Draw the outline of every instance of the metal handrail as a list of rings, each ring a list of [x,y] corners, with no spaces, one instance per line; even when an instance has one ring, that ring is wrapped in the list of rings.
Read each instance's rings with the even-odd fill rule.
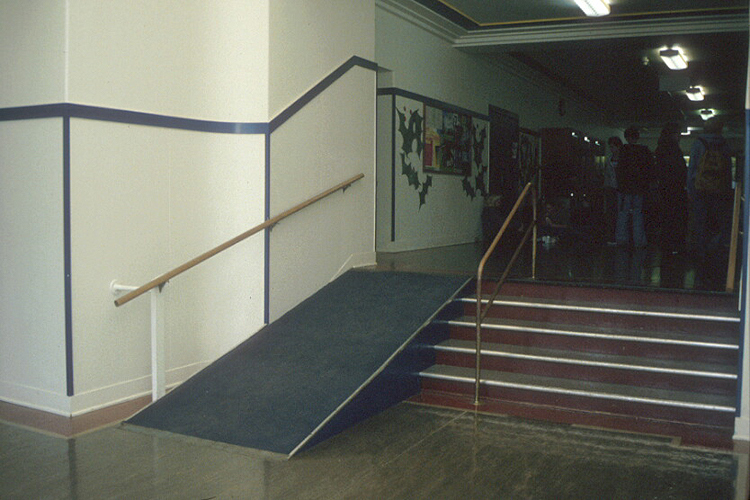
[[[479,392],[480,388],[481,360],[481,325],[499,292],[522,249],[531,234],[533,234],[532,251],[532,279],[536,278],[535,269],[536,265],[537,217],[537,190],[535,184],[536,180],[532,179],[525,187],[488,249],[481,260],[477,270],[476,293],[477,298],[476,313],[476,364],[475,387],[475,406],[480,404]],[[529,192],[532,194],[533,220],[526,230],[521,241],[517,246],[514,253],[505,269],[488,301],[486,309],[482,313],[482,276],[486,263],[498,244]]]
[[[299,211],[341,189],[345,189],[355,182],[363,178],[365,174],[361,173],[311,198],[252,228],[216,247],[200,255],[143,285],[130,292],[114,301],[118,307],[155,288],[164,286],[169,280],[236,244],[261,231],[278,223],[283,219]]]

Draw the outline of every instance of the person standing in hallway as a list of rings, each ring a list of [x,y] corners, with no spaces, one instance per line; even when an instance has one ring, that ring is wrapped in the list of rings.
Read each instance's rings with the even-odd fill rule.
[[[623,144],[619,137],[613,136],[608,139],[608,143],[610,150],[610,154],[606,162],[603,179],[604,197],[604,212],[606,237],[608,244],[616,244],[615,235],[615,231],[617,216],[617,181],[616,174],[619,152]]]
[[[648,190],[649,180],[653,166],[653,156],[647,146],[637,144],[640,138],[640,133],[636,127],[632,126],[625,130],[624,136],[627,142],[620,150],[616,173],[618,189],[618,208],[616,228],[616,242],[618,246],[625,246],[629,243],[631,233],[630,229],[632,225],[632,243],[637,248],[644,248],[647,242],[644,224],[643,204],[645,196]]]
[[[687,168],[684,157],[679,145],[681,129],[678,123],[668,123],[662,129],[655,152],[655,179],[657,183],[657,197],[655,206],[659,223],[660,235],[660,245],[663,253],[667,255],[683,251],[687,227],[687,201],[686,188]]]
[[[718,270],[726,260],[731,227],[732,207],[732,194],[731,149],[722,135],[723,123],[717,116],[706,121],[703,134],[698,137],[691,149],[687,178],[687,190],[691,205],[695,233],[692,244],[692,252],[697,261],[711,268]]]

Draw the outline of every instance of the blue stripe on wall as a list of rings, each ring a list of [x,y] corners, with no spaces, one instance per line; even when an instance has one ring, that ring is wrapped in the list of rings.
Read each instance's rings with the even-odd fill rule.
[[[68,396],[74,396],[73,342],[72,307],[72,268],[71,235],[70,170],[70,148],[71,138],[69,117],[63,117],[63,207],[64,283],[65,325],[66,378],[66,390]]]
[[[376,71],[378,67],[376,63],[354,56],[344,63],[321,81],[273,119],[270,121],[270,132],[274,131],[289,119],[313,99],[319,95],[350,70],[355,67],[360,67],[371,70]]]
[[[737,392],[737,400],[736,416],[741,416],[741,409],[743,390],[743,377],[744,373],[743,364],[744,357],[749,354],[744,350],[747,319],[746,297],[749,292],[750,280],[748,265],[748,255],[750,238],[747,230],[742,232],[742,279],[740,308],[741,326],[741,331],[738,356],[739,362]],[[745,153],[743,173],[743,195],[745,200],[750,200],[750,108],[745,111],[746,124],[745,122]],[[743,211],[742,218],[744,228],[750,227],[750,208],[747,203],[743,203]]]
[[[263,134],[268,132],[268,123],[222,122],[192,119],[117,109],[66,103],[0,109],[0,121],[46,118],[56,117],[89,119],[103,121],[163,128],[215,133],[244,134]]]
[[[391,242],[395,242],[396,209],[396,138],[396,130],[397,128],[395,112],[396,106],[396,97],[393,93],[390,112],[391,122],[390,124],[391,128],[391,204]]]

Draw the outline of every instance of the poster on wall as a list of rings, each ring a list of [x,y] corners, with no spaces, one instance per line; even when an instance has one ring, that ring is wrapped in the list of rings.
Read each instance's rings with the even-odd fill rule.
[[[423,168],[425,172],[466,176],[471,174],[472,148],[472,117],[468,115],[424,105],[424,115],[425,115]]]

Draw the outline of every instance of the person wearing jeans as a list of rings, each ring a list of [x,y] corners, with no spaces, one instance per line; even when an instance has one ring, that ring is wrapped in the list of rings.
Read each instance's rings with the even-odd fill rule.
[[[643,212],[644,198],[648,189],[649,178],[653,164],[653,156],[647,147],[637,144],[640,137],[637,127],[629,127],[624,134],[627,143],[621,148],[617,165],[618,207],[616,230],[616,242],[618,246],[626,246],[630,241],[629,237],[631,233],[629,223],[632,219],[632,243],[637,248],[644,248],[647,243]]]

